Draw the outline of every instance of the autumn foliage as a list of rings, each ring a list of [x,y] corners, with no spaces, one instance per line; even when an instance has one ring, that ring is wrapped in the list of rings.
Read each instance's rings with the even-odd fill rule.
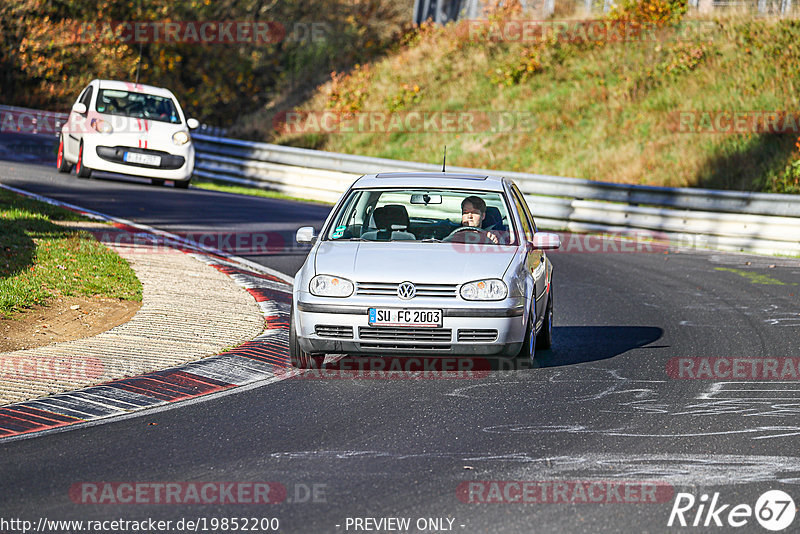
[[[4,0],[0,4],[0,83],[3,91],[0,103],[52,110],[65,110],[73,102],[81,88],[94,78],[135,80],[138,65],[140,82],[170,88],[178,96],[189,113],[211,124],[227,125],[234,121],[231,110],[238,114],[262,107],[283,93],[308,84],[313,87],[334,69],[347,70],[357,63],[370,60],[392,42],[410,12],[410,3],[387,0],[283,0],[279,2],[259,2],[252,0],[187,0],[178,2],[151,0]],[[149,42],[141,45],[141,61],[139,65],[140,44],[102,35],[87,35],[81,28],[121,22],[267,21],[285,28],[284,38],[272,43],[248,43],[204,44],[181,42]]]

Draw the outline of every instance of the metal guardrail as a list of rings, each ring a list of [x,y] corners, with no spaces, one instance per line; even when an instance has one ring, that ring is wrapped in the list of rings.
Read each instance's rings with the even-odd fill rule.
[[[775,254],[800,255],[800,196],[684,188],[674,188],[628,185],[535,174],[455,167],[450,167],[449,171],[504,175],[517,183],[535,212],[539,227],[580,232],[605,232],[642,235],[668,239],[684,245]],[[342,154],[253,142],[202,134],[202,130],[191,134],[198,148],[195,175],[199,177],[273,190],[302,198],[334,202],[359,175],[380,172],[439,172],[438,165]],[[58,134],[67,114],[0,105],[0,131],[51,137]]]
[[[25,108],[0,105],[0,132],[39,135],[52,135],[56,136],[60,133],[61,127],[68,119],[67,113],[45,111]]]
[[[477,19],[485,16],[485,9],[490,2],[482,0],[415,0],[412,21],[418,24],[429,19],[438,24],[443,24],[462,19]],[[790,0],[688,0],[688,6],[692,12],[707,15],[726,10],[734,9],[764,16],[791,16],[797,9],[797,3]],[[520,0],[524,16],[530,19],[546,20],[553,15],[557,4],[563,12],[577,11],[589,16],[593,14],[608,13],[617,2],[612,0]],[[562,4],[570,4],[566,8]]]
[[[609,232],[627,234],[645,234],[669,239],[685,245],[776,254],[800,255],[800,197],[791,195],[629,185],[543,175],[449,166],[449,171],[502,175],[514,180],[525,194],[541,227],[580,232]],[[298,197],[333,202],[359,175],[393,171],[438,172],[442,169],[437,165],[351,155],[194,134],[197,151],[195,176],[273,190]]]

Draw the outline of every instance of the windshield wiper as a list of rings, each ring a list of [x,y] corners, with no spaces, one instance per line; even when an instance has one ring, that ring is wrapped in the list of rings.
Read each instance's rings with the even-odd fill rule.
[[[425,242],[444,242],[440,239],[439,239],[431,237],[432,238],[428,238],[420,240],[420,241]]]

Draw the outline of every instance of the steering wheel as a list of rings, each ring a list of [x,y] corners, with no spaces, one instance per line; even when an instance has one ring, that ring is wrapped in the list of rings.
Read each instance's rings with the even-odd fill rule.
[[[488,236],[486,231],[482,229],[477,227],[466,226],[462,226],[457,228],[447,236],[441,240],[447,242],[454,241],[460,234],[462,238],[467,236],[463,232],[474,232],[482,238],[476,243],[485,243],[492,242]],[[468,242],[467,240],[463,240],[464,243]]]

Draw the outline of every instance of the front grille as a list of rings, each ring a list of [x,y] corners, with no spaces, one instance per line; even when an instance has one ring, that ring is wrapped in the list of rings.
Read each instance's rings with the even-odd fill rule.
[[[457,295],[457,284],[415,284],[416,290],[416,297],[436,297],[455,298]],[[357,294],[371,296],[397,296],[398,283],[368,282],[358,282],[357,287]]]
[[[458,342],[471,342],[475,343],[482,342],[492,342],[496,340],[498,336],[498,331],[494,329],[462,329],[458,331],[457,336]]]
[[[351,326],[331,325],[315,325],[315,334],[320,337],[333,338],[338,338],[353,339],[353,329]]]
[[[394,327],[359,327],[359,338],[362,340],[388,342],[400,341],[415,342],[433,342],[450,343],[452,339],[452,333],[451,329],[437,328],[416,328]]]

